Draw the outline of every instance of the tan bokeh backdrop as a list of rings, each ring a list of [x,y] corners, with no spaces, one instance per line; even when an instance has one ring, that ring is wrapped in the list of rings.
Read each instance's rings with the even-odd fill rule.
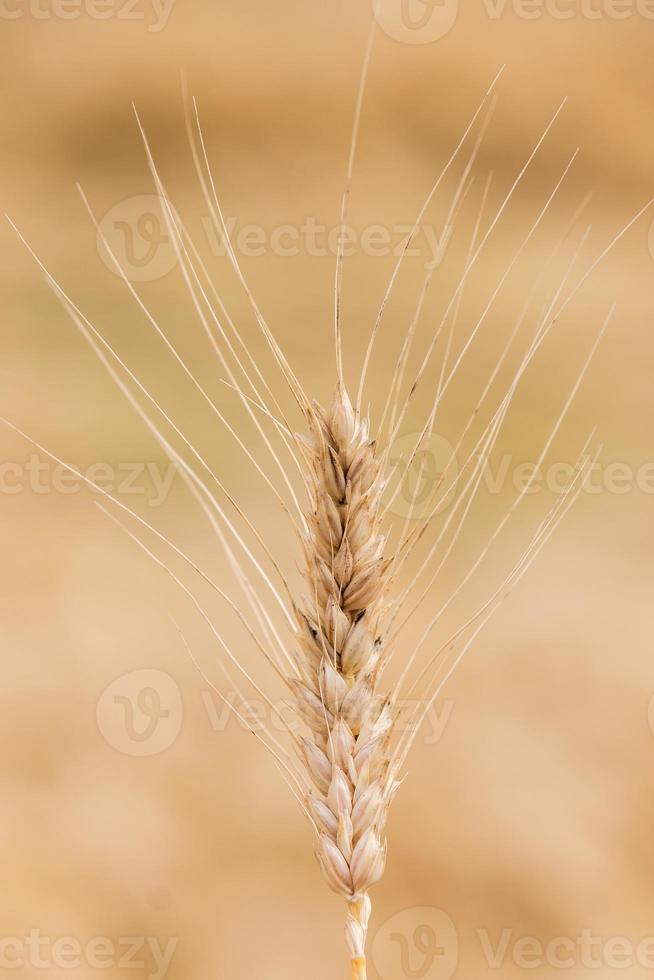
[[[3,492],[0,501],[4,670],[1,688],[3,868],[2,935],[24,942],[31,928],[48,937],[178,939],[167,977],[265,979],[346,976],[341,903],[325,888],[312,855],[310,831],[268,756],[209,696],[169,618],[178,620],[209,677],[227,693],[220,651],[192,605],[163,572],[95,508],[92,493],[59,493],[50,483],[48,492]],[[653,735],[647,720],[654,683],[652,639],[653,496],[631,486],[623,493],[584,494],[531,571],[480,638],[438,702],[442,738],[418,744],[391,818],[388,870],[373,896],[378,955],[370,974],[389,980],[450,977],[452,932],[438,933],[449,953],[432,957],[417,948],[435,906],[448,915],[458,935],[458,977],[492,977],[479,930],[495,945],[510,930],[501,976],[615,975],[609,953],[593,971],[579,959],[566,971],[548,963],[527,972],[511,956],[518,938],[626,937],[633,946],[652,934]],[[164,29],[153,31],[150,7],[134,7],[141,19],[38,17],[25,6],[17,19],[0,18],[3,158],[0,201],[71,297],[188,431],[265,533],[295,582],[296,546],[271,495],[99,256],[94,229],[73,185],[81,182],[97,214],[153,190],[131,105],[136,102],[174,204],[198,241],[228,307],[290,412],[291,403],[272,367],[241,291],[224,258],[212,256],[184,127],[180,70],[197,96],[226,214],[244,225],[336,225],[359,69],[371,13],[367,2],[176,0]],[[593,224],[578,273],[652,194],[652,21],[637,12],[630,18],[574,16],[525,19],[510,8],[494,20],[482,4],[465,4],[445,36],[429,44],[403,44],[380,31],[374,51],[352,193],[352,224],[393,228],[411,221],[499,66],[508,64],[451,252],[429,293],[416,348],[422,352],[457,279],[487,173],[493,171],[486,224],[564,95],[570,100],[503,219],[465,295],[458,344],[474,325],[492,288],[578,145],[582,151],[549,216],[500,294],[446,404],[440,430],[450,439],[474,402],[539,269],[587,190],[594,195],[536,296],[534,311],[554,286],[587,222]],[[549,459],[572,460],[595,423],[604,463],[624,462],[635,471],[652,459],[653,269],[647,214],[618,245],[562,319],[521,392],[498,447],[519,462],[534,460],[612,301],[618,303],[614,319]],[[165,469],[166,458],[85,344],[9,227],[1,228],[3,306],[0,411],[54,452],[81,467],[149,462]],[[333,255],[279,255],[269,248],[242,263],[263,310],[309,393],[326,399],[333,385],[331,326]],[[274,472],[229,391],[175,270],[137,286],[173,343],[268,471]],[[150,495],[120,497],[185,546],[223,585],[235,587],[225,556],[179,479],[163,507],[150,507],[152,484],[139,479]],[[344,297],[346,361],[351,382],[394,259],[358,253],[346,263]],[[499,582],[554,499],[544,491],[525,502],[446,624],[452,627]],[[383,398],[424,270],[412,257],[392,302],[367,395],[374,406]],[[459,579],[513,495],[508,485],[497,498],[485,494],[405,648]],[[161,751],[138,758],[124,726],[129,699],[163,681],[157,673],[102,695],[122,674],[160,670],[173,680],[159,690],[164,719],[151,699],[139,703],[161,726]],[[232,617],[198,585],[220,629],[262,683],[269,677]],[[109,968],[49,966],[46,976],[123,977],[127,966],[108,954]],[[25,466],[33,450],[23,439],[1,429],[1,461]],[[414,432],[429,405],[438,359],[404,426]],[[441,227],[462,160],[427,215]],[[139,951],[133,976],[156,975],[152,956]],[[643,978],[649,971],[637,962],[623,975]],[[402,966],[400,930],[412,958]],[[13,976],[36,975],[29,962]]]

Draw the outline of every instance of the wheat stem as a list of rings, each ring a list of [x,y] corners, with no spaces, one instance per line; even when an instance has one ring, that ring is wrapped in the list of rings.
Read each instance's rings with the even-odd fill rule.
[[[366,956],[351,958],[352,980],[366,980],[367,976],[366,963]]]
[[[371,905],[368,895],[364,894],[361,898],[349,903],[346,924],[346,938],[350,952],[352,980],[366,980],[367,976],[365,948]]]

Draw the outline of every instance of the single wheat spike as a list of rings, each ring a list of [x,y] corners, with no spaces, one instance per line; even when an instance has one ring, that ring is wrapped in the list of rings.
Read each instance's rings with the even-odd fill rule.
[[[339,384],[329,412],[314,404],[311,438],[307,443],[313,504],[304,541],[306,596],[298,608],[299,638],[296,660],[301,679],[289,679],[297,700],[298,711],[311,733],[302,740],[302,754],[313,785],[305,801],[318,829],[317,858],[330,887],[345,898],[348,904],[346,935],[352,962],[352,977],[365,978],[365,940],[370,910],[368,889],[383,875],[387,847],[383,836],[388,807],[397,784],[389,772],[389,748],[392,714],[388,698],[375,690],[382,656],[379,625],[385,611],[389,561],[384,556],[385,537],[380,528],[380,506],[384,483],[367,421],[358,421],[345,388]]]
[[[483,407],[488,417],[461,467],[461,489],[446,468],[430,495],[426,514],[388,543],[382,520],[392,501],[382,505],[388,449],[398,435],[417,386],[425,383],[441,332],[450,323],[435,395],[409,463],[432,430],[443,399],[502,284],[549,208],[575,157],[570,161],[456,356],[449,356],[460,300],[471,270],[562,107],[558,108],[484,233],[480,231],[488,181],[462,273],[410,385],[402,385],[422,305],[434,270],[427,273],[376,430],[385,450],[380,455],[361,406],[373,350],[403,258],[435,194],[491,94],[496,78],[425,200],[397,262],[370,333],[353,406],[344,383],[340,314],[343,250],[339,242],[335,288],[336,391],[328,410],[310,401],[263,316],[245,280],[220,207],[195,104],[186,121],[194,163],[214,229],[226,245],[228,259],[244,291],[273,361],[270,379],[235,326],[199,254],[167,196],[138,116],[151,175],[191,302],[227,381],[253,424],[291,500],[278,491],[256,449],[250,449],[160,327],[110,247],[82,191],[83,200],[117,272],[158,338],[219,424],[227,430],[299,534],[304,548],[304,595],[296,595],[263,536],[192,441],[62,288],[13,224],[64,309],[184,481],[209,524],[247,605],[244,610],[183,548],[122,501],[59,458],[6,419],[2,421],[124,513],[208,586],[236,616],[279,682],[289,685],[305,734],[288,727],[297,758],[267,725],[251,730],[270,753],[315,830],[317,860],[328,883],[348,904],[345,929],[353,980],[366,980],[366,936],[371,910],[369,889],[383,874],[386,858],[385,821],[409,752],[428,711],[482,629],[526,571],[580,493],[588,460],[584,444],[570,485],[545,518],[506,577],[467,621],[433,650],[425,649],[444,611],[472,577],[530,487],[528,480],[501,520],[480,543],[477,557],[450,594],[440,596],[417,643],[400,652],[400,676],[389,693],[377,688],[401,632],[426,599],[455,544],[480,487],[482,469],[496,443],[516,391],[539,348],[595,268],[649,207],[649,201],[618,233],[561,300],[586,232],[534,329],[508,387],[498,396],[491,394],[497,374],[514,343],[529,303],[515,326],[452,453],[454,459]],[[128,530],[150,559],[165,570],[208,627],[224,656],[220,668],[240,703],[225,702],[248,726],[251,720],[241,683],[253,688],[277,716],[275,704],[235,653],[199,599],[173,568]],[[390,588],[419,541],[433,526],[439,503],[454,486],[457,492],[445,520],[401,591]],[[538,470],[570,407],[610,318],[610,311],[550,432],[533,473]],[[273,386],[278,371],[309,428],[308,436],[295,436]],[[307,514],[263,421],[273,423],[308,492]],[[345,223],[364,82],[372,48],[371,30],[357,102],[341,221]],[[471,152],[445,223],[443,241],[449,241],[481,136]],[[418,710],[402,733],[397,724],[400,699],[415,692]],[[294,629],[295,643],[289,650],[274,621],[279,616]],[[203,678],[221,698],[221,694],[186,647]],[[413,681],[410,676],[423,649],[425,661]],[[263,556],[260,560],[247,542],[252,534]],[[184,448],[180,454],[171,441],[171,431]]]

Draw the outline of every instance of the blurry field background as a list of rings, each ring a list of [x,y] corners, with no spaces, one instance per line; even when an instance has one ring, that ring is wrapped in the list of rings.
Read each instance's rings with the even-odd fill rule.
[[[7,492],[7,470],[0,500],[3,679],[0,689],[3,871],[1,935],[23,941],[32,928],[49,937],[178,939],[167,978],[333,978],[347,975],[341,904],[326,888],[312,856],[310,832],[269,758],[240,726],[206,710],[210,692],[189,661],[168,614],[180,622],[209,676],[227,692],[211,635],[171,580],[95,508],[91,492]],[[500,976],[613,977],[616,967],[606,954],[594,970],[575,953],[572,968],[517,966],[510,952],[518,938],[624,937],[634,946],[653,933],[654,737],[647,718],[654,687],[652,611],[654,496],[628,485],[625,493],[584,494],[529,574],[477,642],[438,704],[448,723],[436,744],[418,743],[391,817],[388,873],[373,894],[377,956],[370,975],[388,980],[493,976],[477,931],[511,936]],[[153,190],[130,102],[137,104],[166,187],[214,274],[222,296],[262,365],[270,365],[243,294],[225,259],[212,256],[204,233],[206,216],[185,134],[179,72],[197,97],[226,215],[263,228],[338,221],[357,80],[371,13],[368,2],[177,0],[161,31],[143,1],[135,18],[38,17],[26,6],[0,20],[3,155],[0,200],[62,286],[194,438],[294,575],[297,551],[269,492],[164,349],[124,286],[105,266],[74,182],[81,182],[97,215]],[[589,17],[572,3],[573,17],[525,19],[509,9],[493,20],[481,4],[463,4],[449,32],[431,44],[405,44],[378,31],[352,189],[352,225],[409,225],[498,68],[508,64],[452,250],[430,291],[417,339],[422,352],[461,267],[486,174],[494,171],[486,225],[564,95],[568,104],[504,216],[465,295],[459,344],[578,144],[582,152],[545,222],[499,296],[445,406],[439,431],[451,439],[471,408],[541,265],[587,191],[594,195],[545,286],[553,287],[587,221],[593,226],[578,268],[580,272],[654,192],[652,19]],[[650,213],[621,241],[558,324],[514,406],[498,449],[534,461],[609,306],[618,303],[612,324],[549,459],[572,461],[595,423],[604,464],[623,463],[635,471],[652,460],[654,260],[648,246]],[[0,411],[58,455],[80,467],[148,460],[165,468],[165,457],[80,337],[10,227],[0,228],[3,307],[0,371]],[[268,247],[242,264],[263,311],[309,393],[326,400],[333,386],[331,335],[333,255],[278,255]],[[263,464],[265,459],[212,354],[175,270],[137,286],[171,339]],[[103,734],[96,707],[109,684],[140,669],[169,674],[163,750],[136,758],[109,693],[100,710],[117,729]],[[346,263],[343,301],[348,379],[354,381],[367,335],[395,260],[356,253]],[[223,584],[233,585],[226,559],[179,479],[163,508],[150,508],[144,495],[123,498],[193,553]],[[499,582],[554,499],[544,491],[524,503],[448,623],[453,627]],[[408,259],[375,357],[368,398],[383,399],[424,270],[416,258]],[[513,495],[507,486],[499,497],[485,495],[406,645],[460,577]],[[459,938],[456,974],[451,932],[440,936],[448,955],[423,956],[415,943],[430,920],[423,906],[446,912]],[[109,955],[109,968],[48,966],[45,976],[154,976],[153,959],[139,952],[143,967],[130,971]],[[259,679],[267,674],[235,623],[215,601],[210,611]],[[0,429],[0,459],[23,467],[34,450],[10,430]],[[440,228],[461,168],[461,158],[426,217]],[[419,429],[438,370],[437,360],[404,428]],[[410,962],[389,935],[405,929]],[[650,971],[635,961],[621,972],[635,980]],[[34,976],[36,968],[27,961],[13,976]]]

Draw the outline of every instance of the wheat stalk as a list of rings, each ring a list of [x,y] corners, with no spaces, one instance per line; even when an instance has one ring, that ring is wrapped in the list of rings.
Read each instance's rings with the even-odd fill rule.
[[[155,332],[218,421],[227,428],[296,530],[304,555],[302,592],[292,589],[274,553],[204,456],[68,295],[16,229],[74,323],[146,427],[173,463],[209,522],[248,606],[246,610],[176,543],[131,508],[9,422],[2,420],[112,503],[210,587],[236,615],[280,683],[290,691],[304,735],[288,724],[291,749],[266,725],[252,731],[271,754],[315,832],[315,853],[328,885],[346,901],[346,934],[353,980],[366,978],[366,937],[371,911],[369,889],[382,877],[386,859],[385,824],[408,753],[432,704],[482,629],[532,563],[578,496],[589,460],[584,443],[570,485],[537,528],[524,551],[486,602],[433,652],[407,690],[421,696],[407,727],[400,731],[400,698],[413,666],[449,604],[471,578],[530,487],[529,481],[480,549],[477,558],[449,598],[441,597],[436,613],[413,648],[403,655],[399,679],[389,688],[384,673],[404,628],[424,601],[456,543],[480,487],[484,464],[493,450],[520,383],[551,330],[596,267],[649,205],[628,222],[561,300],[588,233],[583,236],[558,286],[536,321],[536,328],[510,383],[460,469],[461,486],[446,469],[432,490],[426,515],[412,527],[409,513],[397,541],[389,538],[386,517],[391,502],[384,497],[390,472],[389,448],[402,425],[415,390],[424,379],[442,330],[449,329],[433,403],[412,452],[411,460],[432,430],[443,398],[509,272],[543,218],[574,160],[573,156],[516,253],[451,367],[449,361],[462,297],[468,278],[514,191],[561,110],[554,115],[483,235],[480,230],[489,184],[485,188],[463,272],[406,394],[401,389],[425,296],[442,256],[434,256],[408,329],[376,432],[362,410],[364,385],[389,298],[415,231],[493,91],[495,79],[423,204],[391,276],[370,335],[353,403],[345,384],[341,334],[342,246],[337,257],[335,285],[335,393],[327,410],[308,397],[265,320],[242,273],[223,218],[195,105],[186,117],[196,170],[211,220],[226,247],[228,259],[243,288],[272,358],[307,427],[304,435],[297,435],[271,383],[234,325],[193,242],[169,200],[139,120],[148,163],[193,308],[225,375],[282,479],[288,496],[280,491],[255,452],[251,451],[158,325],[107,242],[81,189],[82,197],[119,275]],[[181,574],[128,529],[128,533],[192,603],[225,654],[221,669],[241,703],[228,706],[248,724],[252,724],[242,683],[253,686],[274,712],[278,711],[265,689],[247,670]],[[432,526],[441,502],[453,489],[457,492],[447,518],[407,585],[398,591],[399,574]],[[445,248],[471,183],[470,174],[489,115],[465,166],[444,223],[441,238]],[[453,451],[455,456],[489,396],[493,384],[528,312],[527,302]],[[340,219],[345,224],[365,80],[372,48],[371,32],[361,77]],[[540,463],[561,426],[610,317],[609,313],[545,442]],[[178,627],[193,663],[221,699],[222,693],[201,667]],[[249,532],[264,555],[260,559],[245,538]],[[293,471],[273,443],[276,438],[292,461]],[[292,634],[290,644],[278,624],[279,618]],[[289,474],[296,469],[302,485],[299,491]]]

